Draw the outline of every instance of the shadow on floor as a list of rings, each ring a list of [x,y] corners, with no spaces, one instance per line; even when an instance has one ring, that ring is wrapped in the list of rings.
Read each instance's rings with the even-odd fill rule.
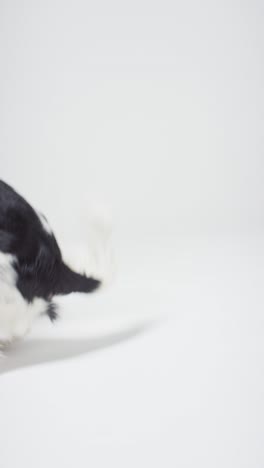
[[[0,374],[8,373],[14,370],[31,366],[52,362],[73,358],[87,353],[94,352],[119,344],[126,340],[132,339],[151,327],[145,325],[123,332],[110,335],[102,338],[90,339],[83,339],[73,340],[67,339],[37,340],[32,339],[14,344],[7,349],[4,356],[0,360]]]

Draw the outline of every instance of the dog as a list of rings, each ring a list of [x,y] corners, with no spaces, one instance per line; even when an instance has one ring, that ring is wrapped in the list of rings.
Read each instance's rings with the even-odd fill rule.
[[[44,215],[34,210],[31,205],[8,184],[0,180],[0,343],[2,347],[16,339],[21,338],[28,333],[35,318],[45,313],[51,321],[55,320],[58,314],[53,298],[58,295],[65,295],[75,292],[90,293],[101,287],[101,280],[73,270],[65,263],[58,243]]]

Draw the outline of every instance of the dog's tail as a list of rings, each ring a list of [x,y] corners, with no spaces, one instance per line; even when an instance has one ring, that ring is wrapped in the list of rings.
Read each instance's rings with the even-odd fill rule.
[[[60,271],[60,275],[57,288],[57,294],[65,295],[74,292],[79,292],[90,293],[102,286],[111,282],[115,273],[115,266],[112,239],[112,231],[110,223],[106,218],[93,215],[89,217],[83,229],[83,234],[85,234],[85,242],[80,241],[73,243],[64,243],[62,248],[63,262]]]

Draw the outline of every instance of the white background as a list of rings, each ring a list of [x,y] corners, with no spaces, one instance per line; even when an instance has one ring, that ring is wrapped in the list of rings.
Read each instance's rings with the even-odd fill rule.
[[[0,176],[15,187],[46,214],[59,236],[75,239],[83,213],[100,205],[115,218],[115,235],[120,264],[118,280],[109,290],[91,299],[71,298],[63,305],[73,328],[76,316],[84,328],[81,340],[57,343],[57,333],[48,325],[46,331],[13,350],[2,365],[3,373],[0,378],[0,463],[4,468],[31,467],[185,467],[264,468],[263,293],[263,171],[263,97],[264,10],[262,1],[155,1],[115,2],[0,0]],[[160,324],[137,335],[110,347],[108,332],[112,334],[157,315],[167,316]],[[42,366],[30,366],[43,361],[50,361]],[[76,356],[70,360],[59,360],[67,356]],[[85,332],[91,326],[90,338]]]

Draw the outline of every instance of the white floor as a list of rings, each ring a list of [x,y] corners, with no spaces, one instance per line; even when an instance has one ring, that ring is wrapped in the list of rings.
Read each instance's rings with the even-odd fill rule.
[[[125,245],[120,249],[121,266],[116,283],[106,291],[88,298],[77,296],[62,300],[62,319],[53,327],[45,320],[41,320],[27,341],[12,348],[0,366],[0,463],[2,468],[88,468],[112,467],[117,468],[175,467],[202,468],[264,468],[264,316],[263,312],[264,244],[261,236],[205,237],[195,238],[185,237],[152,239]]]

